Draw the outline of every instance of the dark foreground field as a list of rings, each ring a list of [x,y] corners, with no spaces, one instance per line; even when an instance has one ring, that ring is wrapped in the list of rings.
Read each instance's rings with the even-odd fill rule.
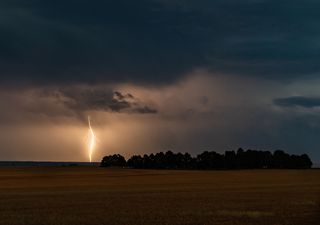
[[[48,168],[0,168],[0,224],[6,225],[21,224],[31,225],[35,224],[48,225],[92,225],[109,224],[133,225],[146,224],[151,225],[166,224],[170,225],[181,224],[263,224],[286,225],[320,224],[320,170],[296,170],[216,171],[164,171],[70,167]]]

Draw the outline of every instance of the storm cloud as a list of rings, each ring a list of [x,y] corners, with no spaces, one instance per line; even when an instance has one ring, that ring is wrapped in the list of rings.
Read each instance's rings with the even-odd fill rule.
[[[138,99],[131,94],[130,93],[124,94],[118,91],[111,92],[107,90],[97,90],[93,89],[89,90],[82,90],[72,89],[70,90],[65,90],[60,91],[64,98],[63,104],[75,111],[95,110],[100,111],[110,111],[120,113],[124,112],[129,113],[157,113],[157,110],[151,107],[146,105]]]
[[[118,91],[114,91],[107,87],[97,87],[93,88],[87,87],[66,87],[64,88],[60,88],[42,89],[34,91],[31,91],[28,98],[34,99],[37,101],[26,105],[23,110],[36,114],[44,114],[50,117],[59,117],[63,116],[70,117],[76,117],[81,120],[86,121],[87,114],[91,111],[96,111],[118,113],[125,113],[130,114],[134,113],[141,114],[155,114],[159,111],[153,106],[148,104],[128,93],[125,94]],[[55,106],[60,104],[60,108]],[[47,104],[47,108],[43,106]]]
[[[291,96],[293,97],[282,98],[278,98],[274,100],[274,103],[279,106],[288,107],[298,107],[298,106],[306,108],[310,108],[319,107],[320,105],[320,97],[314,97],[296,96]]]
[[[316,160],[320,161],[318,137],[320,133],[319,100],[320,50],[320,2],[313,0],[300,1],[252,0],[199,0],[119,0],[115,1],[83,0],[50,0],[44,1],[2,0],[0,4],[0,111],[0,159],[61,160],[86,160],[86,155],[79,157],[75,156],[81,147],[82,135],[86,133],[88,114],[92,120],[92,124],[101,140],[100,156],[107,153],[141,153],[167,150],[197,152],[205,150],[224,151],[240,147],[267,150],[281,148],[291,153],[307,153]],[[71,154],[66,154],[65,149],[70,149]]]
[[[240,75],[248,75],[270,79],[283,80],[299,79],[312,76],[320,71],[320,47],[319,43],[320,33],[318,26],[320,19],[319,11],[320,3],[314,0],[300,1],[253,0],[239,1],[235,0],[193,1],[142,0],[140,1],[126,0],[111,1],[65,0],[31,1],[13,0],[5,0],[0,2],[0,63],[1,83],[62,84],[78,83],[129,82],[148,84],[165,84],[179,80],[188,72],[201,68],[217,73],[226,73]]]

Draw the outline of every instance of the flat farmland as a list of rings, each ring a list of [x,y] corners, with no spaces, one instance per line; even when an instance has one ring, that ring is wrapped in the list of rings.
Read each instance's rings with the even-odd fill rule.
[[[229,171],[191,171],[157,170],[110,169],[94,167],[31,167],[29,168],[0,168],[0,225],[98,225],[102,224],[115,225],[154,225],[211,224],[234,225],[263,224],[286,225],[320,224],[320,170],[251,170]]]

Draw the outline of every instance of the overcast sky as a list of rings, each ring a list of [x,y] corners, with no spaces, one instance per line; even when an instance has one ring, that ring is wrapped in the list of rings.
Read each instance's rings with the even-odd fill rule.
[[[240,147],[267,150],[281,149],[294,154],[308,153],[315,162],[320,162],[320,2],[315,0],[298,1],[260,0],[118,0],[114,1],[84,0],[1,0],[0,8],[0,160],[39,160],[84,161],[88,160],[85,140],[88,127],[86,119],[89,114],[92,119],[92,126],[98,138],[97,148],[93,157],[97,162],[106,154],[120,153],[126,156],[168,150],[197,153],[207,150],[222,152]]]

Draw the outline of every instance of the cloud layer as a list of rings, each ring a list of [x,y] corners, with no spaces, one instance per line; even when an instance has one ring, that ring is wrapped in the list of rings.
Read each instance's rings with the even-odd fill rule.
[[[274,103],[279,106],[288,107],[298,107],[298,106],[306,108],[312,108],[319,107],[320,105],[320,97],[315,97],[297,96],[291,96],[293,97],[282,98],[278,98],[274,100]]]
[[[142,0],[138,2],[131,0],[108,1],[70,0],[25,1],[19,0],[5,0],[0,2],[0,63],[1,83],[69,84],[74,83],[127,82],[154,84],[166,84],[177,80],[194,69],[201,68],[214,72],[253,76],[279,80],[289,80],[311,76],[319,72],[320,47],[319,43],[320,35],[318,27],[320,20],[319,11],[320,3],[314,0],[298,1],[255,0],[239,1],[235,0],[193,1]]]
[[[81,145],[87,130],[86,116],[90,115],[94,129],[99,139],[95,160],[99,160],[104,154],[119,153],[124,155],[139,154],[168,150],[196,153],[206,150],[213,150],[222,152],[240,147],[265,150],[282,149],[295,154],[307,153],[316,161],[320,160],[318,139],[320,132],[320,117],[316,108],[304,107],[286,107],[282,104],[276,104],[274,100],[281,96],[290,96],[293,89],[297,92],[297,88],[283,87],[283,83],[236,76],[217,75],[213,76],[209,73],[198,72],[177,83],[159,87],[142,86],[125,83],[119,84],[113,87],[101,85],[91,86],[48,87],[28,88],[19,92],[11,89],[1,93],[0,107],[6,109],[0,112],[0,142],[4,150],[0,152],[0,157],[7,159],[16,159],[71,160],[86,160],[86,149],[85,144]],[[302,96],[306,90],[300,90]]]
[[[320,161],[318,138],[320,134],[319,101],[320,47],[320,2],[313,0],[300,1],[254,0],[239,1],[235,0],[143,0],[139,1],[129,0],[106,1],[92,0],[48,0],[44,1],[2,0],[0,4],[0,134],[0,159],[48,159],[56,160],[71,159],[82,148],[78,141],[86,130],[85,118],[90,114],[94,125],[101,138],[101,155],[110,152],[130,154],[170,149],[178,151],[228,150],[239,146],[258,149],[282,148],[292,153],[307,152]]]

